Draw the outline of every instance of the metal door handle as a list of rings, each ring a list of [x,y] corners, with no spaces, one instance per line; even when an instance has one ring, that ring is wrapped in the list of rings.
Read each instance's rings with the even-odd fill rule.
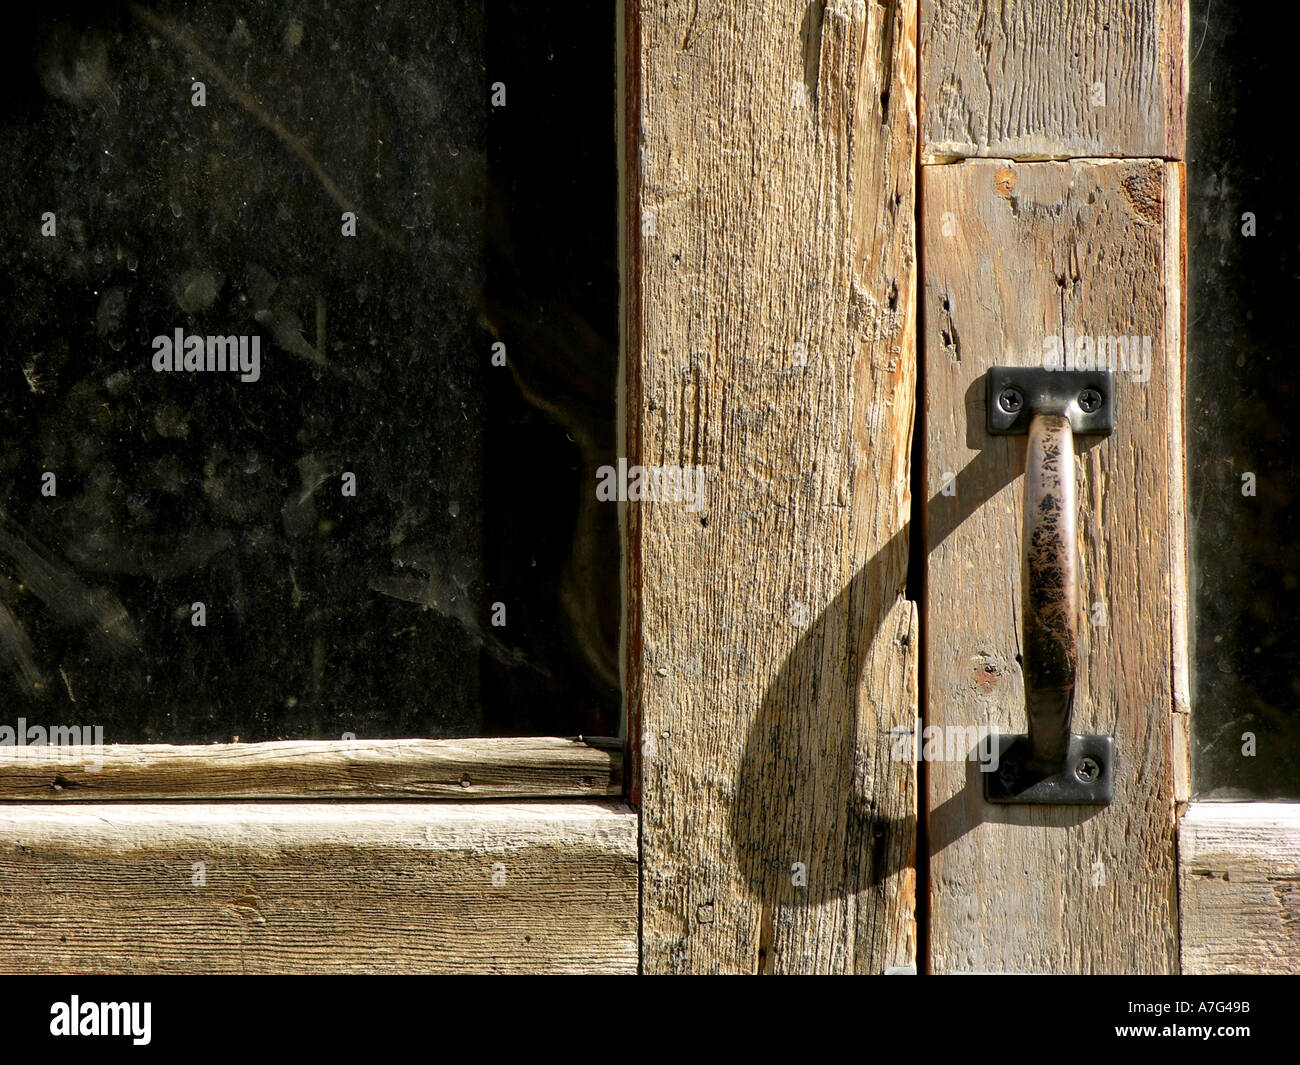
[[[1000,737],[996,769],[985,774],[985,799],[994,803],[1108,804],[1113,796],[1114,760],[1111,736],[1076,736],[1070,730],[1076,674],[1079,606],[1077,556],[1077,510],[1073,444],[1075,433],[1108,435],[1114,427],[1113,371],[1060,371],[1023,367],[994,367],[987,375],[988,430],[993,435],[1028,434],[1024,495],[1021,579],[1023,636],[1022,659],[1028,733]]]

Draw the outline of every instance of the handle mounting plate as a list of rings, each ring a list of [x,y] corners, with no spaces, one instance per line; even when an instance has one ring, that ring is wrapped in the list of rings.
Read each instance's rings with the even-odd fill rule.
[[[1046,771],[1033,768],[1028,736],[1021,734],[1002,734],[998,736],[997,768],[984,773],[986,802],[998,804],[1078,805],[1108,805],[1113,801],[1115,764],[1112,736],[1106,735],[1071,735],[1064,763]]]
[[[1038,367],[1014,366],[994,366],[987,372],[987,428],[991,435],[1025,435],[1033,413],[1056,413],[1066,416],[1075,435],[1111,435],[1115,424],[1114,371],[1109,369],[1093,370],[1055,370]],[[1087,411],[1080,401],[1090,391],[1097,393],[1097,407]],[[1019,397],[1019,404],[1003,403],[1003,396],[1009,393]]]

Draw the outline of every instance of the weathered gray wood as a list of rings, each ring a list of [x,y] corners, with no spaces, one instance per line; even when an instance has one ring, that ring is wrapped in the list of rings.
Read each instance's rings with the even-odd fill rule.
[[[143,745],[106,745],[102,747],[0,747],[0,800],[104,801],[109,800],[313,798],[590,798],[622,794],[622,751],[558,737],[416,740],[301,741],[197,746]]]
[[[1024,158],[1091,156],[1184,157],[1187,0],[927,0],[921,7],[922,158],[928,161],[944,157],[990,156]]]
[[[1224,973],[1300,974],[1300,805],[1276,803],[1193,803],[1181,821],[1179,835],[1181,942],[1183,972],[1193,974]]]
[[[915,3],[765,1],[749,4],[677,0],[639,4],[633,33],[639,118],[638,203],[628,404],[635,462],[707,468],[707,507],[699,514],[667,501],[632,506],[630,697],[640,738],[643,833],[643,964],[646,972],[875,972],[914,961],[915,768],[895,731],[913,729],[917,646],[915,608],[905,597],[910,442],[915,400],[914,310]]]
[[[1117,373],[1117,425],[1109,439],[1077,437],[1081,642],[1073,730],[1114,734],[1118,760],[1115,802],[1107,808],[991,806],[984,803],[977,763],[937,761],[928,764],[931,966],[936,971],[1162,972],[1177,968],[1172,748],[1174,696],[1171,604],[1182,583],[1181,544],[1171,517],[1172,479],[1181,478],[1181,455],[1172,455],[1169,419],[1178,409],[1181,380],[1181,177],[1178,166],[1156,160],[1017,163],[974,160],[922,169],[925,346],[927,727],[994,725],[1002,732],[1025,731],[1024,692],[1020,667],[1020,537],[1025,438],[990,437],[985,431],[984,372],[994,364],[1041,365],[1047,336],[1134,336],[1151,338],[1150,379],[1137,367]]]
[[[637,965],[637,817],[622,804],[309,804],[0,805],[0,972],[116,973],[635,972]]]
[[[1187,804],[1191,793],[1190,690],[1190,596],[1187,518],[1187,489],[1188,477],[1184,419],[1186,384],[1187,300],[1167,301],[1167,314],[1172,316],[1167,332],[1178,337],[1176,357],[1172,346],[1168,362],[1170,379],[1166,392],[1170,464],[1168,500],[1170,541],[1171,645],[1173,660],[1172,688],[1173,692],[1172,743],[1175,800],[1177,804]],[[1180,293],[1187,292],[1186,189],[1186,163],[1175,163],[1172,167],[1177,180],[1181,213],[1176,262],[1172,257],[1166,264],[1168,282]]]

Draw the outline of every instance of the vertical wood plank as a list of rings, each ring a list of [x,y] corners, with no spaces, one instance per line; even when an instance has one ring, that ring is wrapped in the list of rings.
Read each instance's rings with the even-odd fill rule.
[[[629,687],[640,732],[643,878],[643,967],[647,972],[876,971],[914,961],[915,768],[891,756],[913,727],[916,697],[916,611],[904,595],[915,374],[914,314],[915,2],[670,0],[637,8],[640,125],[636,270],[630,299],[637,345],[627,387],[636,463],[706,468],[706,506],[698,512],[668,501],[633,504]]]
[[[1115,802],[1109,808],[996,806],[984,804],[977,763],[935,761],[928,765],[932,969],[938,971],[1163,972],[1177,968],[1172,751],[1173,669],[1171,603],[1181,583],[1181,545],[1170,510],[1172,476],[1181,477],[1181,456],[1171,454],[1169,418],[1181,386],[1181,176],[1178,166],[1155,160],[1014,163],[1005,159],[922,168],[923,305],[926,411],[926,627],[927,727],[993,725],[1003,732],[1025,731],[1024,690],[1019,666],[1021,531],[1025,438],[992,438],[986,434],[983,373],[993,364],[1042,364],[1046,337],[1077,346],[1079,337],[1147,337],[1152,359],[1117,367],[1117,425],[1112,437],[1076,439],[1080,508],[1081,642],[1073,731],[1114,734],[1118,761]]]
[[[1169,494],[1171,593],[1171,647],[1173,659],[1173,701],[1172,740],[1175,801],[1180,814],[1191,795],[1190,680],[1190,583],[1187,515],[1187,460],[1184,411],[1186,390],[1187,298],[1187,230],[1186,163],[1171,164],[1179,198],[1178,233],[1175,247],[1171,246],[1166,265],[1166,284],[1183,295],[1177,300],[1166,300],[1168,336],[1178,336],[1176,345],[1171,344],[1168,363],[1170,379],[1166,392],[1170,463]]]
[[[921,7],[922,101],[922,158],[989,156],[1057,158],[1080,156],[1144,156],[1180,159],[1184,154],[1187,0],[1001,0],[930,0]]]

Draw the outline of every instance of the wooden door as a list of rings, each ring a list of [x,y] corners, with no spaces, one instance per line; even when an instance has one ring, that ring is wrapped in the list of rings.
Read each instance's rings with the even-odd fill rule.
[[[1073,730],[1115,737],[1116,799],[1106,808],[987,805],[969,762],[927,762],[931,971],[1167,972],[1177,970],[1174,735],[1178,716],[1183,586],[1181,424],[1182,4],[1156,1],[1136,4],[1029,3],[995,14],[984,3],[932,3],[922,7],[922,228],[926,515],[925,658],[927,726],[993,725],[1005,733],[1025,730],[1025,698],[1021,667],[1021,514],[1026,455],[1024,439],[991,437],[985,430],[983,376],[992,365],[1040,365],[1054,344],[1111,359],[1111,337],[1135,338],[1128,363],[1115,369],[1117,427],[1108,439],[1078,438],[1072,471],[1078,483],[1080,600],[1083,606]]]
[[[636,512],[632,544],[639,580],[629,677],[641,758],[643,965],[648,971],[883,971],[921,961],[927,971],[1164,971],[1177,967],[1173,773],[1181,561],[1177,411],[1180,389],[1180,178],[1183,22],[1178,4],[988,4],[922,0],[914,4],[773,4],[743,11],[694,3],[641,12],[639,228],[631,321],[638,351],[628,394],[636,454],[710,468],[708,515],[645,507]],[[1144,335],[1156,359],[1148,381],[1124,389],[1119,435],[1081,453],[1085,600],[1109,608],[1108,623],[1089,632],[1080,724],[1116,735],[1124,765],[1117,802],[1103,812],[987,807],[965,762],[922,761],[919,802],[913,762],[891,759],[891,740],[914,740],[915,671],[921,662],[923,735],[984,727],[1024,731],[1018,661],[1019,486],[1024,446],[985,438],[982,375],[993,364],[1038,360],[1045,335]],[[911,834],[920,808],[922,943],[912,933],[917,893]],[[912,451],[913,395],[920,395],[921,455]]]
[[[1036,365],[1054,351],[1115,369],[1116,427],[1109,438],[1077,438],[1072,474],[1078,483],[1079,633],[1074,730],[1114,736],[1117,792],[1108,808],[990,806],[982,801],[967,762],[927,761],[928,972],[1283,972],[1300,970],[1300,950],[1286,888],[1296,877],[1294,809],[1281,804],[1188,804],[1190,714],[1185,417],[1186,233],[1185,129],[1188,76],[1188,5],[1181,0],[1087,4],[1041,2],[994,6],[962,0],[921,4],[921,212],[925,574],[923,623],[925,723],[940,730],[978,723],[1017,733],[1025,728],[1020,581],[1025,442],[986,433],[981,375],[992,365]]]
[[[1215,878],[1183,870],[1184,913],[1219,931],[1179,944],[1178,816],[1187,802],[1187,644],[1183,420],[1184,144],[1187,12],[1182,0],[1110,2],[935,0],[877,4],[641,5],[630,43],[640,127],[627,166],[636,175],[629,300],[628,449],[643,461],[705,465],[710,493],[705,514],[654,504],[630,512],[631,603],[628,668],[632,746],[642,819],[642,964],[646,972],[904,972],[919,959],[921,972],[1168,972],[1225,944],[1222,912],[1242,912],[1244,894],[1203,896],[1245,864],[1258,885],[1294,861],[1277,814],[1260,813],[1258,861],[1224,841],[1233,831],[1204,811],[1183,832],[1188,854],[1218,853]],[[1108,807],[989,806],[959,738],[976,730],[1025,731],[1019,582],[1025,442],[986,433],[984,374],[993,365],[1038,365],[1051,347],[1115,365],[1118,424],[1110,438],[1077,440],[1081,619],[1074,729],[1115,738],[1116,796]],[[1257,918],[1273,968],[1295,964],[1279,910]],[[895,739],[921,760],[890,758]]]

